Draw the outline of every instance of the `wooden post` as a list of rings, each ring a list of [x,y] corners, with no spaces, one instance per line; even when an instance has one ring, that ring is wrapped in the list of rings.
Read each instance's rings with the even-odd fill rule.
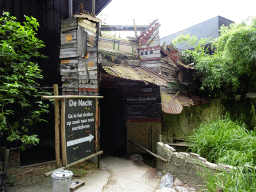
[[[54,101],[55,115],[55,149],[56,163],[56,167],[59,168],[60,166],[60,134],[59,130],[60,128],[60,124],[59,107],[59,100],[55,99]],[[54,84],[53,87],[54,91],[54,95],[57,96],[58,96],[58,84]]]
[[[62,166],[65,167],[67,166],[67,162],[66,149],[66,145],[65,130],[65,99],[61,99],[61,138],[62,154]]]
[[[98,107],[99,103],[98,99],[94,99],[96,100],[95,105],[95,152],[97,152],[99,150],[98,145],[99,141],[98,140],[98,134],[99,120],[99,114]]]

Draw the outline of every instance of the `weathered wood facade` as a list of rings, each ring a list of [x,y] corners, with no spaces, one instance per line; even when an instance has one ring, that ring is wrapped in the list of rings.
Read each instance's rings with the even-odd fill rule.
[[[62,95],[98,95],[98,50],[99,28],[99,24],[100,20],[91,16],[87,14],[80,14],[75,16],[75,18],[65,19],[67,20],[62,20],[61,31],[61,44],[60,57],[61,61],[60,68],[61,66],[60,72],[62,79],[63,85],[62,83],[63,88]]]

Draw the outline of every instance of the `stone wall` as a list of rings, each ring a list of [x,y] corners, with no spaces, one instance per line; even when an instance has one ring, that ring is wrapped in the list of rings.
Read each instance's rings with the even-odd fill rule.
[[[176,152],[176,150],[172,147],[167,144],[161,143],[163,142],[158,142],[157,145],[157,154],[162,157],[168,160],[168,162],[167,163],[159,159],[157,159],[157,168],[161,170],[164,174],[168,172],[169,172],[175,177],[177,177],[185,183],[186,183],[193,186],[198,190],[204,188],[204,184],[202,179],[200,175],[198,173],[206,174],[207,172],[212,173],[217,173],[225,170],[229,172],[231,168],[236,168],[229,165],[219,164],[214,164],[209,162],[198,154],[194,153]]]

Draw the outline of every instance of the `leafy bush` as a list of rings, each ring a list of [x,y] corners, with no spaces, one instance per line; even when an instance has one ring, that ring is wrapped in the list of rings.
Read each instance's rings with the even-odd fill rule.
[[[205,38],[198,41],[195,36],[190,37],[190,35],[182,35],[173,40],[173,44],[182,43],[186,43],[189,45],[194,45],[195,49],[191,53],[194,57],[195,68],[197,69],[197,77],[202,80],[199,85],[201,89],[209,93],[210,96],[222,96],[224,99],[231,98],[238,94],[244,96],[247,92],[256,92],[256,75],[255,71],[256,65],[256,46],[255,42],[256,38],[256,18],[253,18],[251,24],[239,23],[234,23],[229,26],[222,26],[220,30],[220,37],[212,44],[212,48],[215,49],[215,53],[212,55],[207,54],[207,50],[203,49],[205,44],[209,43]]]
[[[27,124],[30,125],[37,121],[45,121],[39,117],[43,112],[48,112],[47,107],[42,101],[38,100],[34,104],[30,101],[35,98],[40,98],[41,95],[46,93],[39,90],[35,87],[39,86],[36,79],[42,79],[41,71],[36,62],[33,62],[36,57],[44,57],[37,51],[44,46],[43,42],[36,37],[36,32],[39,24],[35,18],[26,16],[26,22],[21,23],[16,21],[15,17],[10,16],[8,12],[4,12],[0,20],[0,69],[1,73],[0,80],[0,137],[7,138],[7,141],[21,141],[22,144],[37,144],[39,140],[36,135],[27,135],[28,131]]]

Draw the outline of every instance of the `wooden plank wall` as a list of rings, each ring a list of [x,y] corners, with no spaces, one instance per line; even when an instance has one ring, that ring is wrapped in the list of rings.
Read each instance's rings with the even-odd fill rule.
[[[125,39],[119,38],[111,35],[105,34],[103,33],[99,39],[99,49],[101,50],[110,51],[114,51],[123,53],[127,54],[131,54],[135,52],[135,49],[136,45]]]
[[[62,20],[61,27],[61,44],[60,57],[61,61],[60,66],[60,73],[62,77],[63,87],[62,95],[98,95],[98,69],[97,65],[98,61],[98,28],[99,24],[86,19],[78,18],[72,18],[68,19]]]

